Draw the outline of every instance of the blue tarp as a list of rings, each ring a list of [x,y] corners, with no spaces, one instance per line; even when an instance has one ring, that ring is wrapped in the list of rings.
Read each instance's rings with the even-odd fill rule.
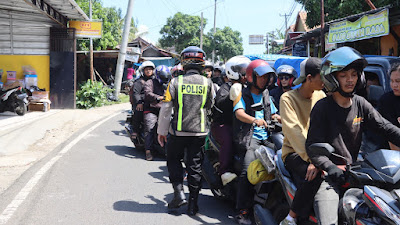
[[[244,55],[247,57],[251,60],[262,59],[266,61],[275,61],[279,59],[280,58],[293,58],[291,59],[299,58],[303,58],[304,60],[304,57],[290,56],[286,55],[274,54],[257,54],[253,55]]]

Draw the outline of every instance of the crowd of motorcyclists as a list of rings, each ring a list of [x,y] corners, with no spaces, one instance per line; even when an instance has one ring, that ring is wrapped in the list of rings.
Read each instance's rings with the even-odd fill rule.
[[[363,70],[367,65],[365,58],[357,51],[349,47],[341,47],[329,53],[322,59],[311,57],[301,62],[299,74],[291,65],[282,65],[277,68],[260,59],[252,61],[244,56],[236,56],[230,59],[223,65],[214,65],[206,60],[206,53],[198,47],[190,46],[183,50],[181,54],[180,64],[170,68],[164,65],[156,66],[150,61],[144,61],[138,70],[139,78],[135,80],[131,89],[131,99],[133,115],[131,123],[133,132],[131,136],[134,140],[143,131],[145,138],[145,160],[153,161],[153,150],[156,136],[159,144],[166,148],[167,166],[175,197],[168,203],[168,209],[175,209],[187,204],[187,214],[193,216],[199,212],[198,199],[202,181],[201,166],[203,158],[202,151],[208,135],[212,135],[220,146],[218,173],[224,186],[237,179],[236,207],[237,213],[235,219],[240,224],[252,224],[251,217],[254,189],[247,176],[249,164],[256,159],[255,152],[261,145],[276,151],[282,148],[282,160],[298,188],[288,215],[279,223],[285,225],[293,225],[307,219],[311,212],[315,212],[319,224],[338,224],[338,210],[346,162],[310,150],[311,145],[326,143],[334,147],[336,153],[342,156],[349,162],[356,161],[361,147],[363,132],[367,130],[374,130],[384,135],[392,150],[400,150],[400,64],[394,64],[389,74],[392,91],[383,95],[376,110],[367,100],[356,94],[359,89],[365,88],[366,82]],[[269,128],[272,120],[282,123],[283,144],[273,141],[275,135]],[[240,156],[242,168],[239,174],[232,169],[232,162],[235,155]],[[183,184],[186,169],[189,197],[187,202]],[[185,162],[185,170],[181,164]]]

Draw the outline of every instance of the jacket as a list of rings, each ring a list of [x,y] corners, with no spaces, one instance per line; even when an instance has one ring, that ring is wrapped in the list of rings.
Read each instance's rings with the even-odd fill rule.
[[[145,105],[144,106],[144,111],[150,111],[154,113],[158,114],[159,110],[161,107],[161,101],[157,98],[164,95],[164,90],[163,85],[159,83],[160,82],[156,79],[150,79],[145,82],[143,86],[144,92],[145,97],[144,98]]]
[[[159,119],[158,134],[165,135],[169,132],[170,133],[177,136],[205,136],[209,131],[209,126],[210,122],[208,117],[211,113],[211,108],[213,104],[213,96],[214,92],[211,80],[201,75],[195,70],[189,70],[185,75],[179,76],[172,79],[165,94],[165,99],[162,104]],[[172,109],[174,112],[171,122]]]
[[[134,83],[132,87],[132,96],[135,107],[138,104],[144,104],[144,91],[143,87],[145,82],[150,79],[153,79],[153,76],[149,78],[141,76],[141,77],[137,79]]]
[[[225,124],[232,125],[233,117],[233,104],[232,99],[231,101],[229,97],[230,95],[230,89],[232,85],[232,83],[228,82],[222,85],[218,91],[215,98],[215,104],[213,108],[212,109],[212,113],[213,123],[222,124],[220,125]]]
[[[242,122],[234,116],[233,119],[233,123],[234,143],[238,146],[240,151],[246,152],[253,134],[252,129],[253,124],[248,124]],[[255,111],[252,110],[250,106],[254,104],[253,98],[250,91],[250,87],[242,88],[242,97],[245,103],[245,113],[251,116],[255,117]],[[263,104],[264,120],[268,122],[271,120],[271,105],[269,93],[268,88],[262,92],[263,98]]]

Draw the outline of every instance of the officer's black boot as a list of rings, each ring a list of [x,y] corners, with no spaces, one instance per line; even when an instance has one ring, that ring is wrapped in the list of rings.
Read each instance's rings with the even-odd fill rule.
[[[198,200],[199,190],[197,189],[192,191],[191,190],[189,197],[189,203],[187,213],[190,216],[194,216],[198,213],[199,209],[198,204]]]
[[[183,205],[187,204],[186,198],[183,189],[183,184],[181,183],[173,183],[172,186],[173,184],[174,193],[174,197],[171,202],[168,203],[168,208],[178,208]]]

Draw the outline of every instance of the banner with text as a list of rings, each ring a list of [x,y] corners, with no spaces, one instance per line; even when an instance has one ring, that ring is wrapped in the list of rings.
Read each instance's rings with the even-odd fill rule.
[[[102,22],[98,22],[78,21],[69,21],[69,27],[71,28],[75,28],[76,30],[76,37],[79,38],[101,38],[102,36]]]
[[[369,39],[375,37],[384,36],[389,34],[389,29],[388,8],[374,14],[366,15],[363,16],[354,22],[346,21],[348,20],[330,24],[328,42],[332,44],[332,43],[336,43],[351,42],[364,39]]]

